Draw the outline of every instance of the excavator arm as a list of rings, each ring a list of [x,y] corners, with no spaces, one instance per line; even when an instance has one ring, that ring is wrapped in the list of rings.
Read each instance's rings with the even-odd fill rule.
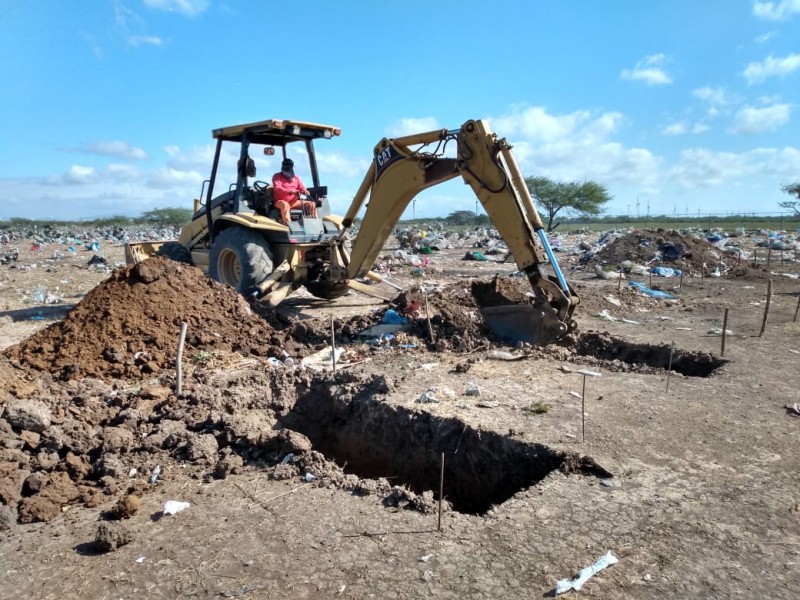
[[[470,120],[456,130],[439,130],[391,139],[385,138],[374,148],[374,160],[342,222],[343,227],[339,239],[343,238],[367,199],[369,201],[349,256],[343,252],[339,253],[338,276],[348,280],[366,276],[376,279],[370,269],[402,214],[414,197],[423,190],[459,176],[472,188],[492,222],[507,244],[520,270],[526,274],[533,288],[535,300],[532,306],[522,307],[514,314],[505,307],[498,307],[496,318],[527,326],[532,331],[525,339],[545,345],[578,326],[571,317],[580,300],[564,277],[547,239],[544,227],[508,143],[496,136],[483,120]],[[454,141],[457,146],[457,158],[444,157],[446,145]],[[549,275],[543,268],[548,261],[555,274]],[[426,150],[433,144],[437,144],[431,152]]]

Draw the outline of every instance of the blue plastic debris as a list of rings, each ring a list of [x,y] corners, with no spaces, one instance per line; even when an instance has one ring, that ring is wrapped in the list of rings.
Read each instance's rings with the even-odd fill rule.
[[[649,288],[643,284],[635,281],[630,281],[629,285],[636,288],[644,294],[654,298],[667,299],[672,299],[675,297],[668,293],[657,290],[653,290]]]
[[[407,318],[401,316],[398,312],[393,309],[388,309],[384,314],[382,320],[382,324],[406,324],[409,322]]]
[[[676,269],[658,266],[651,268],[651,273],[654,275],[664,277],[681,277],[681,269]]]

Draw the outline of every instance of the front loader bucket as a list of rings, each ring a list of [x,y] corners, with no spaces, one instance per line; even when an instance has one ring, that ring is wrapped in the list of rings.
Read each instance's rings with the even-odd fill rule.
[[[522,304],[520,305],[504,305],[488,307],[481,309],[484,320],[492,332],[500,338],[514,343],[523,342],[541,346],[546,345],[563,336],[568,330],[567,324],[559,320],[555,308]]]
[[[130,242],[125,244],[125,256],[126,264],[131,266],[139,263],[153,256],[155,256],[158,250],[166,242],[160,241],[158,242]]]

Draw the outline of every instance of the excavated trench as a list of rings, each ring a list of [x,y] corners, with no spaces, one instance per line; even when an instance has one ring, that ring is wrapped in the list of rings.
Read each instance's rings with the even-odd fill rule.
[[[649,367],[656,369],[668,369],[686,376],[695,377],[709,377],[729,361],[705,352],[680,350],[665,344],[659,345],[632,342],[603,333],[588,332],[579,335],[575,347],[576,355],[583,357],[592,357],[605,361],[619,361],[628,365]]]
[[[565,472],[579,471],[605,477],[612,476],[590,458],[571,453],[559,452],[540,444],[522,442],[493,432],[475,429],[456,418],[441,418],[386,403],[374,398],[368,389],[353,394],[339,387],[319,385],[300,395],[292,408],[282,419],[284,425],[307,436],[316,450],[337,462],[345,471],[363,478],[386,478],[394,485],[403,485],[417,494],[431,489],[438,496],[442,452],[445,456],[444,495],[456,511],[479,515],[504,502],[516,493],[539,482],[557,468]]]

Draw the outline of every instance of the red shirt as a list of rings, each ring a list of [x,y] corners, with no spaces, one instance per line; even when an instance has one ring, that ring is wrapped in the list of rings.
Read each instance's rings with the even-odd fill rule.
[[[279,172],[274,175],[272,179],[273,188],[273,199],[276,201],[286,201],[292,204],[297,200],[297,192],[307,194],[308,192],[299,177],[295,175],[291,180]]]

